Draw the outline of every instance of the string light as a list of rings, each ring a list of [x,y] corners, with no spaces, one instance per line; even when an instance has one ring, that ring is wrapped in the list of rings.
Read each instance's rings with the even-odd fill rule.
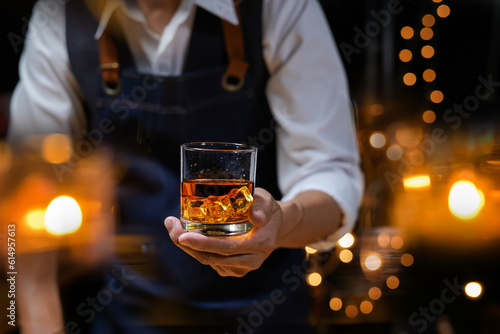
[[[331,299],[329,303],[330,308],[334,311],[337,311],[341,309],[342,307],[342,300],[340,298],[336,297],[335,297]]]
[[[350,233],[346,233],[343,237],[338,240],[339,245],[344,248],[348,248],[352,246],[354,243],[354,236]]]
[[[477,282],[470,282],[466,284],[464,290],[467,296],[474,299],[479,298],[482,293],[482,285]]]
[[[424,58],[428,59],[433,57],[435,52],[433,47],[429,45],[425,45],[421,50],[421,53]]]
[[[403,78],[403,82],[408,86],[411,86],[415,84],[417,79],[414,73],[408,72],[410,73],[406,73]]]
[[[400,51],[399,55],[399,59],[403,62],[408,62],[412,60],[413,55],[411,51],[407,49],[404,49]]]
[[[424,40],[428,40],[432,39],[434,34],[432,29],[428,27],[424,27],[420,32],[420,37]]]
[[[437,9],[437,13],[439,17],[444,18],[448,17],[449,16],[451,11],[449,6],[442,4]]]
[[[401,256],[401,262],[403,266],[407,267],[411,266],[414,262],[414,258],[411,254],[407,253],[406,253]]]
[[[427,14],[423,16],[422,20],[422,24],[426,27],[431,27],[435,24],[435,20],[434,16],[430,14]]]
[[[386,284],[389,289],[396,289],[399,285],[399,279],[395,276],[391,276],[386,279]]]
[[[430,97],[430,98],[432,102],[437,104],[442,102],[444,98],[444,94],[440,91],[439,90],[435,90],[431,92]]]
[[[360,311],[364,314],[368,314],[372,312],[373,308],[373,304],[369,301],[362,301],[360,305]]]
[[[402,38],[407,39],[407,40],[412,38],[414,36],[414,32],[413,28],[409,27],[410,26],[406,26],[401,29],[401,34]]]
[[[377,300],[381,297],[382,293],[380,289],[381,288],[375,287],[371,287],[368,293],[369,297],[373,300]]]
[[[423,113],[422,118],[424,122],[429,124],[433,123],[436,119],[436,115],[434,111],[430,110],[428,110]]]
[[[424,80],[424,81],[429,82],[433,82],[436,78],[436,73],[435,71],[431,69],[428,69],[424,71],[422,76]]]

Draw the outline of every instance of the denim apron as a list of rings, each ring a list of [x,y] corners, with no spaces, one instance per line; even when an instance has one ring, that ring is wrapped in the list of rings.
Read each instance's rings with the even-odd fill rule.
[[[72,68],[83,93],[89,126],[86,132],[102,135],[103,143],[113,152],[117,173],[116,206],[117,240],[126,240],[127,257],[119,252],[120,246],[105,272],[104,287],[111,291],[111,297],[95,313],[95,317],[86,317],[96,333],[307,333],[308,301],[304,274],[306,265],[303,250],[279,249],[273,252],[260,268],[241,278],[221,277],[211,268],[200,263],[173,244],[162,222],[169,215],[180,216],[180,143],[195,141],[216,141],[245,142],[259,147],[256,185],[270,191],[277,200],[281,197],[277,184],[275,136],[277,129],[264,93],[268,76],[262,53],[262,1],[243,1],[240,6],[246,60],[249,64],[242,88],[230,92],[220,84],[228,62],[220,19],[201,8],[197,8],[185,66],[180,76],[161,77],[137,72],[128,47],[117,38],[116,45],[120,62],[120,86],[117,93],[111,94],[103,88],[99,68],[98,46],[93,37],[98,24],[82,0],[71,0],[66,5],[68,51]],[[123,288],[114,289],[119,281]]]

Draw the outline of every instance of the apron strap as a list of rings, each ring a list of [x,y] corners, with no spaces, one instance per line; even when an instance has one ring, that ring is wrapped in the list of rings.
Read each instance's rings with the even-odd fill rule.
[[[245,60],[244,40],[243,39],[241,16],[238,0],[233,0],[234,6],[238,17],[239,23],[238,25],[234,25],[225,20],[221,19],[227,55],[228,55],[229,61],[226,71],[222,79],[222,84],[223,88],[229,91],[236,91],[243,87],[245,75],[249,65]]]
[[[102,87],[105,93],[111,96],[117,96],[121,91],[121,82],[119,73],[120,65],[118,58],[117,50],[115,44],[106,29],[102,34],[99,40],[99,48],[100,66],[102,77]]]
[[[234,25],[225,20],[221,19],[227,55],[228,55],[229,63],[223,76],[221,81],[222,87],[228,91],[233,92],[238,91],[243,86],[245,77],[249,64],[245,60],[245,53],[240,10],[238,0],[233,0],[234,5],[239,21],[239,25]],[[121,91],[121,82],[119,73],[120,67],[116,45],[106,29],[102,34],[99,40],[99,50],[100,66],[102,77],[102,87],[105,93],[111,96],[117,96]]]

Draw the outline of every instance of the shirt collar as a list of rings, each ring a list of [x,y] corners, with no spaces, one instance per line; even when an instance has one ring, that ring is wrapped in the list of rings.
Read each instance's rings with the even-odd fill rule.
[[[96,40],[100,38],[106,27],[113,13],[116,9],[121,8],[124,10],[125,14],[134,20],[141,22],[145,21],[144,15],[137,8],[132,0],[107,0],[102,12],[97,30],[94,36]],[[192,1],[194,5],[196,5],[229,22],[235,25],[239,24],[238,17],[234,5],[233,0],[181,0],[184,1]],[[193,10],[194,6],[190,6]]]

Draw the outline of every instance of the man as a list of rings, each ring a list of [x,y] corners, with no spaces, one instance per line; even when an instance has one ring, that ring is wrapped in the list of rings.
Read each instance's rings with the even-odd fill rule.
[[[96,333],[164,333],[209,331],[306,333],[307,329],[307,300],[302,247],[310,245],[319,249],[331,249],[337,240],[353,227],[362,190],[362,180],[345,76],[340,59],[319,4],[314,0],[293,1],[275,0],[233,2],[197,0],[109,0],[103,5],[72,0],[63,7],[47,0],[37,3],[30,29],[33,37],[28,42],[20,64],[20,82],[13,97],[9,140],[15,141],[34,133],[62,132],[80,138],[101,129],[105,144],[112,148],[124,172],[117,188],[117,217],[119,233],[149,235],[153,240],[141,246],[154,273],[119,259],[111,262],[106,281],[113,279],[109,273],[122,271],[135,278],[91,319]],[[190,141],[218,141],[247,142],[260,148],[255,200],[249,215],[254,227],[250,234],[240,237],[216,238],[183,231],[177,218],[179,210],[179,144]],[[46,320],[35,329],[55,332],[61,329],[63,321],[39,308],[36,316]],[[36,26],[37,15],[50,15],[44,26]],[[28,333],[31,313],[27,311],[24,322]]]

